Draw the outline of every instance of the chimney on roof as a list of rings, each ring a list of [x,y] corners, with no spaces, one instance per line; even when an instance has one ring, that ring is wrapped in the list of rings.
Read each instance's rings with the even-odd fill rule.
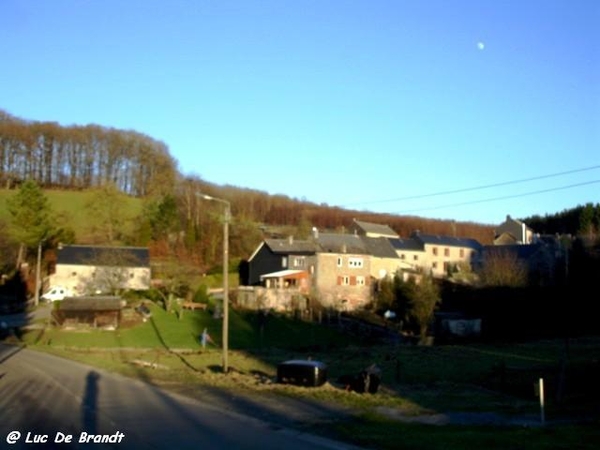
[[[312,236],[314,240],[318,240],[319,236],[319,233],[317,227],[312,227]]]

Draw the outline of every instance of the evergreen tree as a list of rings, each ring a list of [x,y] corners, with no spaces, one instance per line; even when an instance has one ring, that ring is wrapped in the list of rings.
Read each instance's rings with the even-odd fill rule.
[[[42,190],[34,180],[27,180],[22,184],[16,194],[7,200],[8,210],[10,214],[10,220],[9,233],[13,239],[30,250],[35,249],[42,242],[53,237],[56,233],[56,228],[54,222],[50,205]]]

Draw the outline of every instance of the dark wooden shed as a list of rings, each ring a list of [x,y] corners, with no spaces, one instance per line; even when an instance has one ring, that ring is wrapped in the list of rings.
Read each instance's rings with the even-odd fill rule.
[[[93,296],[91,297],[70,297],[63,300],[53,315],[58,324],[65,327],[70,326],[89,326],[95,328],[110,328],[115,329],[119,327],[121,316],[121,312],[125,302],[120,297],[114,296]]]

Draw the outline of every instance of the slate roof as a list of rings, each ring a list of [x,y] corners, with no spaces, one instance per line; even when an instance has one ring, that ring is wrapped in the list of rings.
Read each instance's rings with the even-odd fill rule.
[[[144,247],[120,247],[69,245],[64,245],[57,250],[57,264],[76,265],[84,265],[88,266],[93,265],[99,266],[104,265],[134,267],[149,267],[150,263],[149,250]],[[108,260],[111,263],[107,264]]]
[[[425,244],[434,245],[461,247],[479,250],[483,247],[477,240],[468,238],[459,238],[443,236],[415,234],[409,238],[368,237],[363,235],[353,234],[321,233],[315,240],[267,239],[258,247],[250,258],[251,261],[264,244],[274,253],[285,254],[296,254],[313,255],[318,252],[331,253],[368,254],[376,257],[389,258],[397,258],[397,250],[413,251],[424,251]]]
[[[321,233],[317,240],[318,245],[321,252],[330,253],[341,253],[364,254],[368,254],[367,246],[361,236],[350,234],[335,234]]]
[[[60,305],[60,310],[65,311],[114,311],[122,309],[122,300],[120,297],[110,296],[98,296],[96,297],[71,297],[63,300]]]
[[[392,244],[390,239],[383,237],[375,238],[367,237],[363,237],[368,253],[375,257],[388,258],[398,258],[398,255],[395,250]]]
[[[452,247],[463,247],[479,250],[483,247],[477,240],[469,238],[461,238],[445,236],[435,235],[428,235],[419,233],[412,236],[415,239],[420,241],[424,244],[431,245],[436,245]]]
[[[313,254],[316,252],[317,248],[314,242],[306,240],[275,239],[267,239],[263,242],[270,248],[273,253],[298,254]]]
[[[424,251],[424,244],[416,239],[412,238],[399,238],[395,239],[391,239],[389,240],[394,249],[398,250],[413,251]]]
[[[397,233],[387,225],[373,223],[361,221],[354,219],[354,225],[365,233],[363,234],[375,234],[381,237],[387,237],[392,238],[399,237]]]

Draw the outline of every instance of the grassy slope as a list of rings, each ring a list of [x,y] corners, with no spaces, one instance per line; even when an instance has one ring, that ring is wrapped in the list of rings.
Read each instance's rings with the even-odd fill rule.
[[[44,192],[47,197],[52,210],[59,218],[62,226],[67,226],[75,231],[77,240],[82,241],[87,239],[94,224],[93,216],[91,217],[86,206],[92,201],[93,195],[92,191],[47,190],[46,190]],[[123,204],[123,210],[125,214],[129,219],[125,225],[124,233],[129,234],[133,229],[134,223],[133,219],[142,211],[142,200],[136,198],[126,197]],[[16,191],[12,190],[0,189],[0,220],[9,220],[10,216],[6,204],[7,199],[15,195]]]
[[[460,449],[465,448],[514,449],[596,448],[600,443],[596,404],[589,411],[596,420],[587,425],[553,425],[548,427],[486,426],[431,426],[402,423],[381,415],[378,408],[392,408],[410,415],[419,412],[486,412],[529,417],[535,421],[540,411],[532,388],[539,369],[558,366],[564,347],[564,341],[550,340],[502,345],[453,345],[428,347],[397,345],[373,345],[337,333],[336,329],[270,315],[262,334],[254,315],[231,310],[230,327],[230,366],[236,374],[225,377],[218,372],[221,362],[221,321],[212,317],[208,312],[185,312],[181,319],[152,304],[152,321],[117,331],[67,331],[51,329],[41,335],[36,330],[24,336],[28,345],[161,385],[192,396],[202,395],[205,388],[237,392],[255,396],[279,394],[281,399],[292,397],[341,405],[359,411],[356,421],[343,421],[312,425],[311,429],[372,448]],[[373,362],[382,368],[383,384],[378,395],[352,394],[337,388],[308,389],[258,383],[251,374],[259,372],[274,378],[277,363],[283,360],[309,357],[326,362],[329,367],[329,377],[332,382],[345,373],[355,373]],[[512,368],[526,370],[526,394],[517,396],[482,387],[500,363]],[[569,342],[569,362],[574,365],[600,360],[600,342],[598,338],[578,338]],[[548,421],[560,418],[561,410],[554,401],[554,393],[549,382],[547,410]],[[217,344],[202,351],[196,338],[205,326]],[[154,368],[136,366],[136,360],[159,365]]]

